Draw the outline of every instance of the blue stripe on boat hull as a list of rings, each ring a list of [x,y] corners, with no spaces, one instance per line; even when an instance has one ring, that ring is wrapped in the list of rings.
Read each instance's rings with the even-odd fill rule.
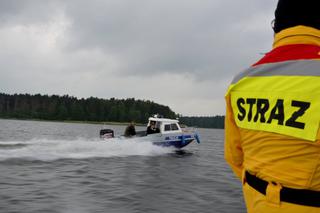
[[[193,138],[186,138],[184,141],[180,140],[171,141],[159,142],[154,142],[152,143],[159,146],[168,147],[182,148],[186,146],[194,140]]]

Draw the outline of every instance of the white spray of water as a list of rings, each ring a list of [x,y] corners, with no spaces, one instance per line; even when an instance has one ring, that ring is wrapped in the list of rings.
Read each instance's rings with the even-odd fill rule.
[[[20,141],[0,142],[0,161],[2,161],[14,158],[30,159],[46,161],[51,161],[59,159],[81,159],[99,157],[106,157],[104,158],[113,157],[140,156],[146,156],[161,155],[172,152],[172,148],[166,148],[153,145],[151,142],[143,142],[136,139],[111,139],[107,141],[82,139],[72,140],[60,140],[38,139],[34,139],[29,141]]]

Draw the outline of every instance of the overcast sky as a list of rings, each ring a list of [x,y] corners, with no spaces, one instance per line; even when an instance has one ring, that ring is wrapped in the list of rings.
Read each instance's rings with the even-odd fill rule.
[[[102,98],[131,98],[150,100],[168,106],[177,113],[185,115],[216,115],[225,113],[224,94],[233,76],[252,64],[271,48],[273,37],[271,25],[277,0],[114,0],[0,0],[0,92],[12,94],[17,93],[72,95],[79,98],[92,96]]]

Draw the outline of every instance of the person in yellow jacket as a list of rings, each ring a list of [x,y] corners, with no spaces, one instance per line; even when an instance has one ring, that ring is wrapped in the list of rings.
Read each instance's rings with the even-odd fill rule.
[[[320,132],[319,128],[320,118],[320,0],[308,0],[304,1],[292,0],[279,0],[275,14],[274,29],[275,35],[272,51],[266,54],[262,59],[234,78],[225,97],[227,109],[225,123],[225,158],[234,172],[242,180],[244,197],[248,212],[264,213],[279,212],[301,213],[306,212],[311,213],[320,211]]]

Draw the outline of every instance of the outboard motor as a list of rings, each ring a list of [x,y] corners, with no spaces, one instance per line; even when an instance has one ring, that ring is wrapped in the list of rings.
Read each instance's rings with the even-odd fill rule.
[[[114,131],[111,129],[101,129],[100,132],[100,138],[103,139],[113,138],[114,136]]]

